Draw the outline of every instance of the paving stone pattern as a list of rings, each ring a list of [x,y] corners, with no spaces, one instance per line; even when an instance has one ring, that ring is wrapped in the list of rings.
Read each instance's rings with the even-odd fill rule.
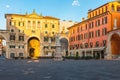
[[[0,80],[120,80],[120,61],[118,60],[108,60],[110,61],[104,60],[71,60],[59,61],[55,61],[51,59],[47,59],[31,60],[12,60],[0,59]]]

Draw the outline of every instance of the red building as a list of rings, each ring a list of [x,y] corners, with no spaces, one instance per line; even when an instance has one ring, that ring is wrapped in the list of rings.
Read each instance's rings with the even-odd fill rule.
[[[84,19],[83,20],[77,24],[74,25],[68,28],[69,32],[69,50],[70,56],[80,55],[78,56],[83,57],[89,56],[90,57],[102,59],[103,58],[108,58],[109,53],[107,52],[110,52],[106,50],[110,49],[112,48],[107,48],[110,46],[106,46],[109,44],[107,40],[108,40],[108,36],[107,33],[117,28],[120,28],[120,2],[118,1],[111,1],[113,2],[109,2],[97,8],[92,10],[91,8],[88,12],[88,14],[87,19],[82,18]],[[114,55],[119,55],[120,53],[116,54]],[[113,51],[111,52],[114,52],[115,48],[114,50],[112,49]],[[115,54],[113,53],[112,53],[113,55]]]

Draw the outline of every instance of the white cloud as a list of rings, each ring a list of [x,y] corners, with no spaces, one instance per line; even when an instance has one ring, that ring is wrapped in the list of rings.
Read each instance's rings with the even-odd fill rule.
[[[10,8],[10,5],[7,5],[4,7],[9,8]]]
[[[74,0],[72,4],[72,6],[80,6],[79,1],[78,0]]]

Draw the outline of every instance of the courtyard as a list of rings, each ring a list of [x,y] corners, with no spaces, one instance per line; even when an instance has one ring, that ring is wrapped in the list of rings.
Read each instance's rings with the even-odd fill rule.
[[[52,59],[46,59],[32,60],[28,59],[20,60],[22,59],[16,60],[9,60],[2,58],[0,58],[0,80],[120,80],[120,61],[118,60],[69,60],[59,61],[55,61]]]

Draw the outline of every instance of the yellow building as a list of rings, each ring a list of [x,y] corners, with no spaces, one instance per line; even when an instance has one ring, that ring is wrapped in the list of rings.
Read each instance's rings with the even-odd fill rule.
[[[59,20],[60,19],[49,16],[45,16],[39,15],[33,10],[34,11],[30,14],[27,14],[27,13],[23,15],[21,14],[6,14],[5,16],[6,20],[6,24],[7,30],[5,33],[5,35],[3,35],[6,41],[7,46],[6,47],[6,58],[23,57],[23,58],[32,57],[30,58],[45,57],[52,56],[55,52],[55,34],[59,32]]]

